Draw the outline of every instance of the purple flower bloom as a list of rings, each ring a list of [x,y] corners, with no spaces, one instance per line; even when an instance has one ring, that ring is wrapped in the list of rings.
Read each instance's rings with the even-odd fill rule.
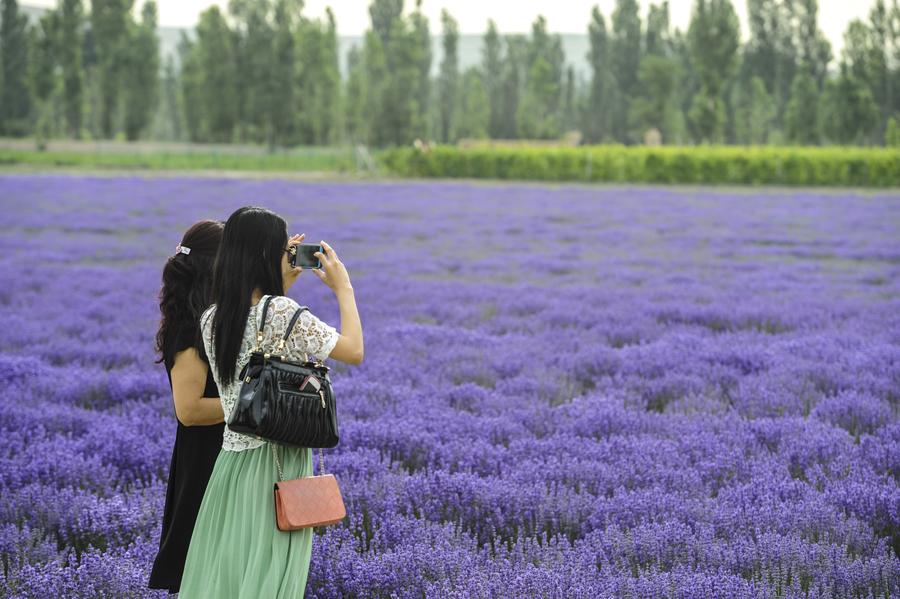
[[[358,366],[332,364],[340,410],[341,444],[325,453],[327,470],[338,476],[349,514],[343,523],[316,531],[307,590],[309,597],[364,596],[405,597],[884,597],[900,595],[900,248],[896,242],[900,200],[896,194],[708,190],[445,183],[303,183],[276,180],[18,175],[0,179],[6,209],[0,215],[0,376],[6,391],[0,399],[0,595],[15,597],[162,597],[145,587],[157,544],[176,420],[165,374],[153,351],[161,267],[185,229],[200,218],[223,218],[240,205],[262,203],[287,217],[291,231],[332,242],[351,273],[367,335],[366,361]],[[336,327],[340,316],[328,291],[307,272],[290,293]]]

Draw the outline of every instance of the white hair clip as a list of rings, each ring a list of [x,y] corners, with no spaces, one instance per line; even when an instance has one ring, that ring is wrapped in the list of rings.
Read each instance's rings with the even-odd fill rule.
[[[176,254],[181,253],[186,254],[186,255],[190,253],[191,249],[185,246],[179,245],[177,246],[176,247]]]

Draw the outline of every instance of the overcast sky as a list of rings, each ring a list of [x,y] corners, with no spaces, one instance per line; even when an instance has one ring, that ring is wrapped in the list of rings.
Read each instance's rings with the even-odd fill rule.
[[[527,32],[538,14],[545,15],[550,31],[562,33],[586,33],[592,7],[598,4],[608,23],[616,0],[423,0],[423,11],[430,20],[432,34],[440,31],[440,11],[446,7],[458,22],[462,33],[484,33],[488,18],[493,19],[502,33]],[[832,43],[833,53],[837,57],[843,45],[843,33],[852,18],[866,19],[876,0],[819,0],[819,26]],[[339,35],[359,35],[369,27],[368,0],[306,0],[304,12],[309,17],[324,17],[326,6],[331,6],[336,18]],[[197,21],[199,13],[214,3],[227,8],[228,0],[156,0],[161,25],[180,27],[193,27]],[[693,0],[669,0],[670,12],[673,27],[687,30]],[[743,37],[747,38],[746,11],[746,0],[736,0],[734,4],[741,22]],[[20,0],[21,4],[55,6],[58,0]],[[639,0],[643,18],[652,0]],[[415,4],[415,0],[406,0],[404,6],[408,12]],[[135,0],[135,5],[139,7],[144,0]]]

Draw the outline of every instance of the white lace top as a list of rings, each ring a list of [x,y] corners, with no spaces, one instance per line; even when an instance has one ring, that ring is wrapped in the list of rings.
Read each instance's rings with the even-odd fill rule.
[[[215,354],[211,332],[215,303],[203,313],[200,320],[204,345],[219,393],[226,421],[238,396],[240,389],[239,373],[248,362],[255,343],[263,302],[267,296],[263,296],[258,304],[250,308],[235,372],[235,378],[225,384],[219,379],[215,364]],[[284,347],[285,357],[301,361],[308,354],[324,361],[329,355],[338,341],[340,334],[337,330],[312,314],[309,310],[304,310],[298,319]],[[268,308],[261,347],[265,349],[274,349],[299,305],[295,300],[285,296],[273,296]],[[231,431],[225,424],[222,450],[239,451],[256,448],[265,444],[264,440]]]

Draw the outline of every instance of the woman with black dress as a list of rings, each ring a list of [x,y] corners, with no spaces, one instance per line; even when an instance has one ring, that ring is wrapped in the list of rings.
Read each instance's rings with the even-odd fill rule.
[[[161,322],[156,339],[156,349],[161,355],[159,362],[164,362],[173,396],[177,427],[175,442],[171,459],[159,550],[151,571],[148,589],[168,589],[171,594],[177,594],[180,588],[185,560],[200,505],[223,440],[224,416],[218,390],[213,378],[200,334],[199,317],[211,303],[213,263],[223,234],[224,223],[219,221],[200,221],[189,229],[164,267],[160,295]]]

